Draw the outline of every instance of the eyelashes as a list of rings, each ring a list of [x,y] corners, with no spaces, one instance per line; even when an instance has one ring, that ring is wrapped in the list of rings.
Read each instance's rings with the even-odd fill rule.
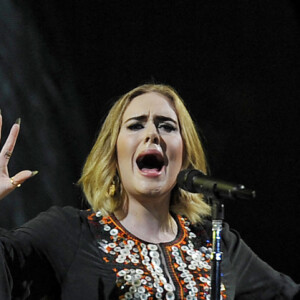
[[[145,128],[144,127],[141,123],[135,123],[133,124],[132,124],[126,127],[130,130],[135,131]]]
[[[170,124],[165,123],[167,124],[162,124],[157,127],[160,129],[162,129],[166,131],[167,132],[171,132],[176,130],[177,128],[174,126]]]
[[[156,126],[159,131],[161,131],[170,132],[178,130],[176,129],[178,128],[173,125],[168,123],[161,123],[157,125]],[[144,124],[137,122],[139,123],[134,123],[127,126],[128,129],[132,131],[136,131],[141,130],[145,128]]]

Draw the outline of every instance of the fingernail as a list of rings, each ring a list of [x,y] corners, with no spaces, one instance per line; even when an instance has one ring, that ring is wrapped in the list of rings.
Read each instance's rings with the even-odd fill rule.
[[[32,171],[31,176],[32,177],[38,174],[40,172],[38,171]]]
[[[21,118],[19,118],[15,121],[15,125],[16,124],[20,125],[21,123]]]

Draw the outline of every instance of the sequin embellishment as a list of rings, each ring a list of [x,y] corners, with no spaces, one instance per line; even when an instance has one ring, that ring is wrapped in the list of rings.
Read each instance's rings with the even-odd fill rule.
[[[99,211],[89,216],[88,219],[99,224],[101,233],[98,239],[98,248],[106,254],[104,258],[106,263],[111,263],[116,273],[116,284],[119,289],[120,293],[119,299],[165,299],[169,300],[178,299],[196,300],[200,299],[210,300],[210,258],[212,249],[209,240],[206,244],[196,248],[197,234],[191,230],[189,221],[181,216],[177,216],[182,232],[181,238],[177,239],[172,243],[154,244],[143,242],[126,232],[113,217],[102,217]],[[225,287],[222,285],[221,299],[226,299]]]

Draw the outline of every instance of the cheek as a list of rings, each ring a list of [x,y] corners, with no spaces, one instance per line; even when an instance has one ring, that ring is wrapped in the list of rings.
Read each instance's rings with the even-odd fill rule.
[[[125,140],[122,134],[121,133],[118,137],[116,146],[117,152],[117,162],[120,170],[122,167],[124,163],[124,159],[126,155],[126,145]]]
[[[136,139],[132,137],[129,135],[127,135],[120,133],[118,138],[116,147],[117,149],[117,158],[119,167],[122,166],[120,167],[127,165],[131,165],[131,158],[133,157],[136,147]]]
[[[183,142],[181,137],[177,137],[179,138],[174,138],[170,140],[169,147],[169,158],[173,161],[177,162],[180,166],[180,168],[182,164],[183,152]]]

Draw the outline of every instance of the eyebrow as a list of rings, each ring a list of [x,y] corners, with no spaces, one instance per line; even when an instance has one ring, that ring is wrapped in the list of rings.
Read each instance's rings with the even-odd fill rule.
[[[132,120],[140,121],[144,121],[147,120],[148,116],[146,115],[141,115],[139,116],[135,116],[128,119],[124,122],[124,124]],[[178,124],[176,123],[178,122],[173,119],[169,117],[158,115],[159,116],[155,116],[154,120],[155,119],[159,121],[170,121],[174,123],[174,124]]]

